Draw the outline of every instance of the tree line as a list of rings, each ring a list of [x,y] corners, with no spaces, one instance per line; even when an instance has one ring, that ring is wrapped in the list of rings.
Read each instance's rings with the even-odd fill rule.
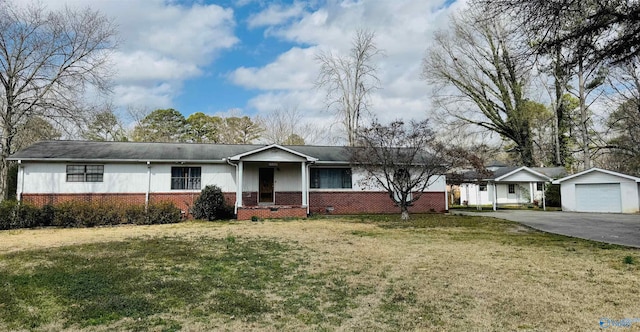
[[[502,149],[514,163],[529,166],[562,166],[574,171],[587,169],[595,165],[640,176],[640,150],[637,144],[640,140],[640,36],[640,4],[636,1],[573,1],[477,0],[470,2],[468,10],[455,14],[449,27],[436,32],[434,44],[430,46],[423,62],[423,78],[434,87],[433,98],[438,108],[434,115],[451,132],[469,132],[477,129],[496,134],[503,142]]]

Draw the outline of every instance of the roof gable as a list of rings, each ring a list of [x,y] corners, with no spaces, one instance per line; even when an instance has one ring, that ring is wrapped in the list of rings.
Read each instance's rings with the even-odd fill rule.
[[[232,156],[227,159],[234,161],[244,160],[251,161],[306,161],[313,162],[318,160],[318,159],[304,154],[289,148],[288,148],[275,144],[274,144]]]
[[[560,179],[553,181],[553,184],[559,184],[563,182],[596,172],[629,180],[634,181],[640,183],[640,178],[629,175],[608,170],[597,168],[591,168],[591,169],[580,172]]]
[[[541,173],[535,171],[528,167],[524,166],[517,169],[511,171],[494,179],[495,182],[526,182],[537,181],[542,182],[551,181],[551,178]]]

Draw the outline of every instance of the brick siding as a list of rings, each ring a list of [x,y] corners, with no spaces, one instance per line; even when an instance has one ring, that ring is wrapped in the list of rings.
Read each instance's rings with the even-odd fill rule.
[[[399,209],[390,199],[386,192],[362,192],[358,191],[346,192],[315,191],[309,193],[310,212],[320,214],[349,214],[372,213],[398,213]],[[257,192],[244,192],[243,197],[243,207],[238,212],[238,219],[243,220],[249,219],[253,216],[263,218],[306,217],[306,208],[301,207],[301,192],[275,192],[277,210],[257,205]],[[145,193],[119,194],[22,194],[23,201],[38,206],[49,204],[55,205],[72,200],[106,203],[120,206],[143,205],[145,201]],[[444,192],[426,192],[408,209],[412,213],[446,212]],[[199,191],[192,193],[150,193],[150,203],[171,202],[187,214],[199,195]],[[223,193],[227,204],[231,206],[235,204],[235,193]]]
[[[395,205],[386,192],[310,192],[309,196],[310,212],[322,214],[349,214],[372,213],[399,213],[400,209]],[[446,212],[444,192],[425,192],[409,209],[410,213]]]

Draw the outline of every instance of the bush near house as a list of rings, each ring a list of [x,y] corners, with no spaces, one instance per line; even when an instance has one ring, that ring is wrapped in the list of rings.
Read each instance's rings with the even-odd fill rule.
[[[0,230],[51,226],[64,227],[89,227],[126,224],[159,224],[176,223],[181,221],[181,210],[171,203],[160,203],[150,204],[146,210],[144,206],[129,206],[124,208],[115,205],[91,202],[85,202],[71,201],[53,206],[47,205],[39,208],[32,205],[13,201],[5,201],[0,204]]]
[[[208,185],[202,190],[200,195],[195,202],[191,212],[196,219],[203,219],[211,221],[213,220],[228,219],[233,216],[233,209],[226,204],[223,194],[220,188],[214,185]]]
[[[547,186],[545,193],[545,200],[546,206],[553,207],[561,207],[561,202],[560,185],[552,185],[554,184]]]

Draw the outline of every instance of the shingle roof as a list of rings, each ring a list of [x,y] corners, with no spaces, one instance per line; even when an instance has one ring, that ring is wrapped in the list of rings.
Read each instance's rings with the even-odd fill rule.
[[[196,161],[203,162],[208,161],[212,162],[221,161],[226,158],[264,147],[265,145],[198,144],[192,143],[155,143],[121,142],[69,141],[42,141],[22,150],[11,156],[9,160],[58,161],[90,160],[99,161]],[[349,152],[347,147],[327,146],[284,146],[287,148],[318,159],[322,161],[337,162],[345,162],[349,160]]]

